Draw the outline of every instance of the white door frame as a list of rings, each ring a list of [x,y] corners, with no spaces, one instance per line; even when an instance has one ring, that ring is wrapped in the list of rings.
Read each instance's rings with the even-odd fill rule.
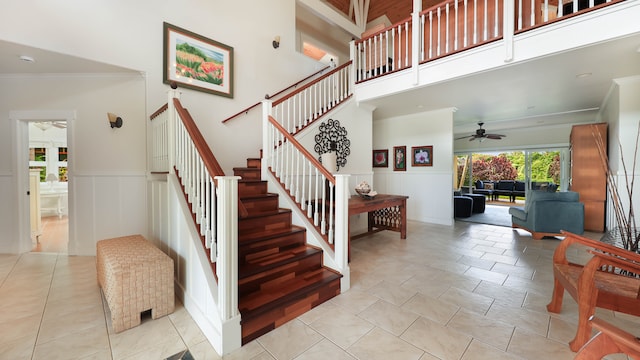
[[[13,180],[16,187],[14,194],[18,221],[18,253],[31,252],[32,246],[30,226],[29,199],[28,195],[29,187],[29,168],[28,164],[29,150],[29,140],[28,123],[40,121],[66,121],[67,125],[68,170],[68,189],[69,231],[68,254],[73,255],[75,247],[75,233],[73,229],[74,212],[73,201],[74,197],[73,164],[73,127],[76,116],[76,111],[52,110],[29,110],[25,111],[10,111],[9,116],[14,131],[13,154]]]

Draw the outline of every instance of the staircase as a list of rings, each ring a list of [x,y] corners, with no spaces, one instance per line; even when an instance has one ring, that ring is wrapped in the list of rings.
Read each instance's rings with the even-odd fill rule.
[[[292,213],[290,209],[279,208],[278,194],[267,193],[267,182],[261,179],[261,159],[247,159],[247,167],[233,169],[234,175],[242,177],[238,184],[238,195],[248,212],[248,216],[238,220],[238,251],[239,255],[238,284],[239,310],[241,314],[242,338],[243,345],[268,332],[339,294],[341,274],[323,266],[321,249],[306,244],[306,229],[292,224]]]

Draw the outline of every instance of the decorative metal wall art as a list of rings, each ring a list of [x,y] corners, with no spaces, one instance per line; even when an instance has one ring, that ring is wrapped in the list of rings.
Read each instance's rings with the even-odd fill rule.
[[[315,135],[315,143],[314,150],[320,155],[318,158],[321,162],[321,155],[330,151],[335,151],[337,158],[337,170],[345,166],[347,161],[346,157],[350,154],[350,141],[347,137],[347,131],[345,127],[341,127],[339,120],[329,119],[319,125],[319,133]]]

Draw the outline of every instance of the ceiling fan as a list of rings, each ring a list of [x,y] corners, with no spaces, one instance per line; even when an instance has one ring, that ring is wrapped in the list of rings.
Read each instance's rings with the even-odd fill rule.
[[[52,126],[61,129],[66,129],[67,125],[66,121],[41,121],[39,122],[34,122],[34,125],[43,131],[45,131],[52,127]]]
[[[487,131],[481,127],[484,125],[484,122],[478,122],[479,127],[474,134],[457,138],[454,140],[466,139],[464,138],[469,138],[469,141],[472,141],[478,139],[482,142],[486,139],[490,139],[499,140],[506,136],[507,135],[497,134],[490,134],[485,132]]]

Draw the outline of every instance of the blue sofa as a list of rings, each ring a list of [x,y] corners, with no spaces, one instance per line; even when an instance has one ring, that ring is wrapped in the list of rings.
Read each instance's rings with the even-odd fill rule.
[[[562,236],[559,230],[564,230],[581,235],[584,231],[584,204],[579,201],[579,193],[571,191],[563,192],[530,191],[525,202],[525,207],[510,207],[509,212],[512,217],[512,227],[523,229],[531,233],[534,239],[540,239],[546,236]]]

